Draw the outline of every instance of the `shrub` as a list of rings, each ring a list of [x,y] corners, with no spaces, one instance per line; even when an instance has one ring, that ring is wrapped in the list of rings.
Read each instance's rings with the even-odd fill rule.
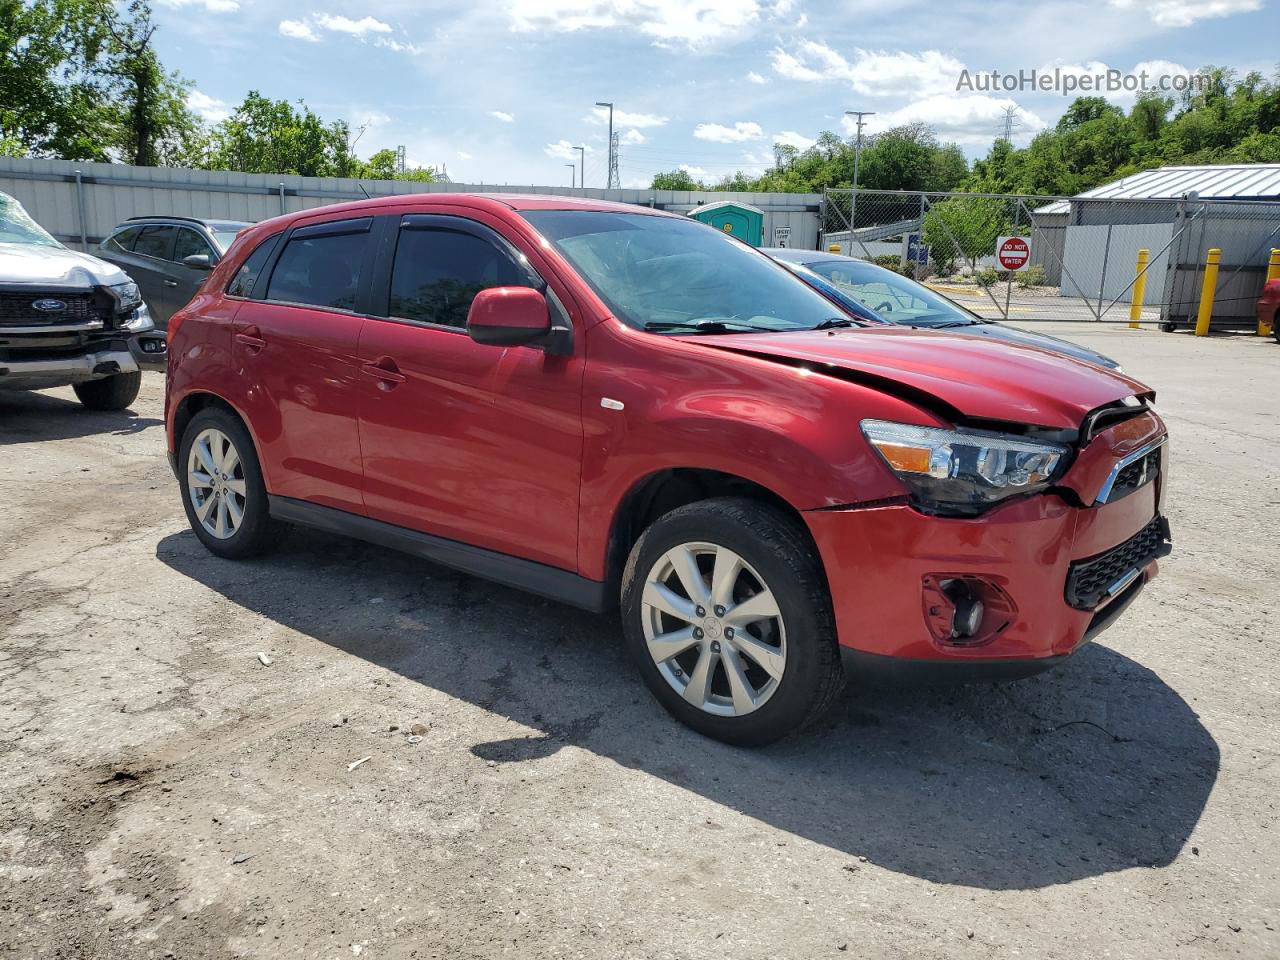
[[[900,256],[892,254],[884,254],[873,257],[871,262],[877,265],[897,273],[903,274],[902,263]]]
[[[1046,283],[1046,274],[1042,264],[1033,264],[1028,266],[1023,270],[1015,274],[1015,284],[1021,288],[1035,287],[1042,286]]]
[[[985,267],[974,274],[974,278],[979,286],[986,288],[992,287],[1001,280],[1000,273],[995,269],[991,267]]]

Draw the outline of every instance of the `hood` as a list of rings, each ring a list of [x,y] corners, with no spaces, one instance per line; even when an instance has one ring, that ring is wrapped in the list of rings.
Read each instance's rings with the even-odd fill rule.
[[[121,269],[95,257],[59,246],[18,243],[0,243],[0,284],[34,284],[53,287],[89,289],[96,285],[124,283],[129,279]]]
[[[711,349],[726,350],[805,367],[892,390],[943,406],[963,418],[999,421],[1060,429],[1079,429],[1086,413],[1133,395],[1154,396],[1150,388],[1126,376],[1062,354],[945,331],[928,331],[898,327],[764,334],[693,336],[679,338]]]
[[[981,322],[969,326],[953,328],[953,332],[1048,350],[1111,369],[1116,369],[1120,365],[1109,357],[1081,345],[1049,335],[1008,326],[994,322]]]

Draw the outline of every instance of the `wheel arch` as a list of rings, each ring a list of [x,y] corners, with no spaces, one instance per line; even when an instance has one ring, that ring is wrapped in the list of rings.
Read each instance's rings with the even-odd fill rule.
[[[811,546],[825,580],[826,576],[821,556],[799,509],[775,491],[759,483],[731,473],[699,467],[669,467],[650,473],[634,482],[619,502],[612,516],[606,550],[606,568],[607,596],[618,597],[624,568],[633,547],[646,528],[666,513],[691,503],[718,497],[740,497],[767,503],[792,520]]]
[[[182,397],[174,409],[172,421],[173,427],[173,452],[175,456],[179,453],[183,436],[190,422],[197,414],[206,409],[215,408],[223,410],[236,418],[244,428],[254,446],[254,454],[262,471],[264,483],[269,491],[271,485],[261,453],[259,442],[247,417],[230,402],[220,395],[207,391],[195,390]]]

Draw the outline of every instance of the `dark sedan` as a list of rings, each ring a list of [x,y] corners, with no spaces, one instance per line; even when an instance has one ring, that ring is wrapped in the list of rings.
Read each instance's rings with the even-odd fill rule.
[[[926,329],[945,329],[1051,351],[1118,371],[1121,365],[1110,358],[1080,345],[1058,338],[1015,328],[981,318],[958,304],[917,282],[869,262],[833,253],[781,248],[764,248],[765,252],[855,316],[874,323],[888,323]]]

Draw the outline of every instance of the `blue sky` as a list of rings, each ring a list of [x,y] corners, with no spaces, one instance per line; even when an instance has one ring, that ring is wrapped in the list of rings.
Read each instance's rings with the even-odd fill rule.
[[[698,177],[713,179],[739,168],[757,173],[771,162],[771,146],[778,140],[804,147],[824,128],[849,133],[843,110],[871,110],[868,131],[915,119],[927,122],[973,157],[986,152],[1008,106],[1017,107],[1016,143],[1055,121],[1072,97],[1046,91],[956,91],[961,72],[1047,70],[1096,73],[1106,69],[1174,76],[1209,63],[1272,74],[1280,57],[1275,0],[1046,0],[927,3],[854,0],[373,0],[360,4],[321,0],[154,0],[161,59],[195,83],[191,104],[212,121],[220,118],[252,88],[274,98],[301,99],[327,119],[344,118],[363,130],[359,154],[404,143],[410,163],[446,166],[456,182],[569,185],[572,145],[586,145],[586,184],[604,186],[606,129],[594,101],[615,102],[623,186],[647,186],[653,172],[687,164]],[[1132,94],[1110,97],[1127,106]]]

